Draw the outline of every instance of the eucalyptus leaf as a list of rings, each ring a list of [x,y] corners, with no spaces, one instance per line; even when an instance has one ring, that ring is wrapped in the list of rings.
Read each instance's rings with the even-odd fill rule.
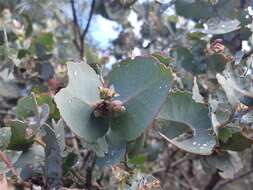
[[[83,146],[87,148],[88,149],[90,149],[96,153],[96,156],[101,157],[106,157],[104,156],[108,153],[109,149],[105,136],[98,138],[96,142],[90,142],[88,143],[84,141],[81,141]]]
[[[71,129],[76,134],[81,137],[85,140],[89,142],[96,142],[97,139],[105,134],[108,128],[108,124],[106,120],[102,118],[95,118],[93,111],[92,105],[100,99],[98,87],[102,86],[98,76],[95,72],[90,66],[83,62],[78,63],[70,62],[67,65],[68,71],[68,75],[69,79],[68,86],[60,91],[54,98],[61,115],[66,123]]]
[[[175,5],[176,10],[177,14],[178,14],[187,18],[196,19],[204,19],[206,20],[213,17],[217,17],[218,16],[222,18],[224,17],[233,18],[237,15],[239,11],[238,10],[240,7],[240,1],[236,0],[229,0],[231,1],[225,0],[220,0],[216,2],[214,2],[206,0],[176,0]]]
[[[8,127],[2,127],[4,128],[0,128],[0,148],[1,150],[7,148],[10,142],[11,136],[11,129]]]
[[[219,80],[219,84],[220,82],[225,91],[227,96],[231,99],[230,101],[232,101],[232,96],[231,97],[232,92],[234,93],[233,102],[236,99],[240,100],[240,102],[248,106],[252,106],[253,104],[253,93],[250,84],[250,87],[246,85],[247,83],[247,81],[239,79],[236,78],[231,71],[227,70],[223,72],[224,76],[220,75],[217,75]],[[231,88],[229,91],[228,93],[228,90],[230,88]],[[229,93],[230,95],[227,94]]]
[[[197,82],[197,78],[195,76],[193,82],[192,95],[193,93],[192,97],[196,102],[200,103],[204,103],[204,99],[202,95],[201,95],[199,91],[199,87]]]
[[[222,75],[221,74],[217,74],[216,77],[219,83],[224,90],[226,94],[228,100],[231,105],[234,106],[236,105],[236,102],[238,102],[236,95],[233,88],[232,89],[229,83],[226,78]]]
[[[192,98],[191,93],[186,92],[176,91],[171,94],[167,99],[155,121],[155,125],[160,132],[161,135],[167,140],[181,149],[193,153],[203,155],[208,155],[212,153],[216,142],[215,138],[211,132],[212,128],[212,124],[208,114],[208,109],[204,104],[196,103]]]
[[[48,125],[44,125],[44,128],[46,133],[44,137],[43,136],[43,141],[44,141],[46,145],[45,152],[45,172],[47,187],[50,189],[57,189],[61,186],[62,168],[62,164],[61,151],[59,143],[57,139],[57,135],[55,132],[55,130]]]
[[[204,157],[200,160],[202,164],[207,173],[210,173],[211,171],[216,172],[214,171],[218,170],[220,175],[224,178],[226,179],[230,179],[234,177],[234,176],[243,166],[240,158],[236,152],[229,151],[227,152],[223,152],[211,155],[212,156]]]
[[[19,158],[22,152],[20,151],[4,150],[3,153],[5,154],[12,164],[14,164]],[[4,174],[8,172],[8,170],[9,172],[11,168],[8,167],[5,162],[1,159],[0,160],[0,174]]]
[[[38,58],[43,59],[48,59],[49,52],[50,53],[53,49],[54,43],[53,34],[51,33],[41,33],[41,34],[33,38],[33,40],[31,46],[31,52],[33,52]]]
[[[173,59],[171,57],[161,54],[163,53],[155,52],[157,53],[153,53],[152,56],[154,56],[156,58],[162,63],[167,66],[168,66],[172,63]]]
[[[65,142],[65,124],[63,120],[61,119],[56,123],[54,120],[52,123],[54,131],[56,135],[57,141],[59,145],[62,156],[64,153],[64,151],[66,147]]]
[[[32,94],[31,96],[24,97],[18,100],[17,106],[16,109],[16,115],[19,119],[23,119],[28,117],[33,116],[36,114],[38,114],[37,105],[37,103],[35,98]]]
[[[124,157],[126,150],[126,141],[122,139],[118,136],[114,134],[112,133],[114,132],[109,131],[105,138],[108,145],[108,152],[105,153],[104,157],[97,157],[96,164],[99,166],[108,166],[116,164],[120,162]]]
[[[212,18],[214,19],[209,19],[207,23],[206,24],[206,28],[201,30],[196,30],[206,34],[214,34],[212,35],[224,34],[232,32],[237,30],[240,29],[240,23],[239,21],[235,19],[236,20],[222,20],[219,18]]]
[[[54,115],[58,110],[56,108],[55,104],[52,97],[48,94],[45,93],[41,94],[36,95],[36,100],[38,104],[38,105],[47,104],[49,106],[50,112],[50,116],[52,117],[56,116]]]
[[[9,122],[8,126],[11,128],[11,135],[10,144],[8,145],[8,149],[15,150],[26,150],[33,144],[34,140],[34,136],[32,133],[32,129],[25,123],[21,121],[17,120],[12,120],[14,121]],[[31,137],[30,135],[29,133],[31,133]]]
[[[202,19],[207,19],[213,16],[214,15],[214,11],[213,8],[209,2],[205,0],[176,0],[175,3],[175,7],[177,14],[181,15],[187,18],[195,19],[204,18]]]
[[[121,101],[126,108],[126,112],[118,117],[111,119],[111,128],[114,133],[123,138],[127,140],[131,140],[135,139],[142,134],[144,130],[148,127],[157,114],[165,99],[171,86],[172,79],[173,79],[171,70],[160,63],[157,59],[149,57],[137,57],[132,60],[130,59],[121,62],[115,65],[111,71],[108,76],[109,85],[113,86],[119,95],[116,99]]]
[[[218,139],[220,140],[220,144],[219,145],[221,149],[225,150],[238,151],[242,151],[246,149],[251,147],[253,143],[253,141],[252,141],[248,139],[243,135],[242,134],[240,128],[236,127],[229,127],[229,126],[227,127],[218,129]]]
[[[24,151],[23,152],[18,159],[16,163],[15,161],[14,167],[18,169],[21,169],[21,171],[20,175],[23,180],[27,180],[28,179],[36,173],[42,172],[41,168],[44,163],[45,156],[44,149],[42,146],[35,144],[33,144],[28,150]]]

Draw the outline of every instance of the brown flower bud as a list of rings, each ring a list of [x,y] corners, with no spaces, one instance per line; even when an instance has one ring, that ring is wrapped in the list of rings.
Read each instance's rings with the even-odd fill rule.
[[[101,101],[96,102],[93,106],[94,111],[93,112],[96,118],[97,117],[116,117],[120,115],[126,111],[126,108],[124,107],[122,102],[118,100],[109,101],[103,100],[99,100]]]
[[[122,102],[118,100],[113,100],[110,105],[110,110],[112,117],[116,117],[122,114],[123,113],[125,113],[126,109]]]
[[[108,102],[103,100],[99,100],[101,101],[96,102],[93,106],[94,111],[93,112],[96,118],[97,117],[108,117],[109,115]]]

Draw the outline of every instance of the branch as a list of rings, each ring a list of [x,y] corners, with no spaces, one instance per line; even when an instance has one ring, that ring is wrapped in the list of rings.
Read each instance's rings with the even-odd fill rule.
[[[80,56],[80,59],[83,59],[84,53],[84,40],[87,33],[89,29],[89,28],[92,18],[95,7],[96,1],[94,0],[92,0],[89,16],[87,22],[87,23],[84,30],[82,31],[79,23],[77,17],[77,12],[75,6],[75,0],[70,0],[71,7],[72,11],[74,26],[73,28],[74,32],[74,39],[73,41],[76,47],[79,52]]]
[[[74,28],[74,36],[75,34],[74,42],[78,50],[80,50],[80,44],[78,44],[77,37],[76,35],[78,34],[80,40],[81,33],[80,30],[80,25],[79,25],[76,13],[75,4],[74,0],[70,0],[72,12],[74,24],[73,30]]]
[[[173,168],[172,169],[183,163],[188,160],[194,159],[195,156],[194,155],[186,154],[185,156],[177,160],[170,164],[169,168]],[[168,169],[167,167],[163,167],[163,168],[158,169],[152,172],[152,174],[155,174],[166,171]]]
[[[85,176],[85,180],[86,184],[85,185],[87,189],[89,189],[93,186],[92,183],[92,175],[95,165],[96,157],[94,153],[95,152],[89,152],[89,154],[87,156],[84,160],[86,174]]]
[[[221,179],[220,175],[219,174],[217,170],[215,173],[211,175],[211,178],[207,185],[204,187],[204,190],[210,190],[214,189],[214,188],[216,185]]]
[[[93,0],[91,6],[89,15],[87,23],[85,28],[81,36],[83,39],[84,39],[88,31],[90,24],[93,14],[95,6],[96,0]]]
[[[6,165],[10,170],[11,168],[12,173],[16,176],[18,176],[18,174],[16,170],[13,165],[13,164],[6,154],[2,151],[0,149],[0,160],[2,160]]]

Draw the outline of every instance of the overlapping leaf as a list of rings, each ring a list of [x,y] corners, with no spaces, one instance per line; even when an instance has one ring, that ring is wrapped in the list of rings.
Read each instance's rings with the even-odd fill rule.
[[[98,157],[96,161],[96,164],[100,166],[114,165],[115,164],[120,162],[124,157],[126,150],[126,141],[123,140],[118,136],[109,131],[107,136],[105,138],[107,142],[108,146],[108,151],[106,152],[104,157]]]
[[[167,140],[181,149],[193,153],[203,155],[207,155],[211,154],[216,143],[215,138],[210,131],[212,128],[212,124],[208,114],[208,110],[206,106],[202,104],[194,102],[190,93],[177,91],[172,93],[167,99],[155,121],[155,125],[158,129],[163,137]]]
[[[68,68],[68,72],[69,82],[67,87],[63,89],[55,96],[55,100],[58,108],[63,118],[69,127],[78,135],[83,138],[87,141],[92,142],[96,142],[97,139],[105,134],[108,128],[107,121],[106,123],[103,119],[97,118],[93,115],[93,111],[92,104],[99,100],[99,93],[98,88],[101,84],[99,78],[92,68],[85,63],[76,63],[72,62],[67,64]]]
[[[159,63],[159,61],[153,58],[145,57],[137,57],[133,60],[127,60],[122,62],[115,66],[109,74],[108,78],[109,84],[113,86],[120,96],[116,98],[125,104],[124,105],[126,108],[126,113],[125,113],[111,121],[111,128],[114,133],[122,137],[123,139],[130,140],[136,139],[149,125],[152,121],[158,112],[167,95],[171,85],[172,78],[172,74],[170,70],[163,65]]]
[[[240,128],[227,126],[228,127],[218,129],[218,138],[220,142],[219,147],[224,150],[238,151],[242,151],[246,149],[251,147],[252,143],[252,141],[243,136],[240,130]]]
[[[14,120],[9,123],[9,127],[11,128],[11,135],[10,144],[8,145],[8,149],[15,150],[25,150],[29,148],[33,143],[34,139],[34,135],[32,133],[30,137],[29,134],[29,126],[25,123],[21,121],[17,120]],[[30,130],[32,130],[31,128]]]
[[[226,20],[214,19],[210,19],[206,24],[206,28],[200,31],[207,34],[211,34],[215,35],[228,33],[236,30],[240,29],[240,22],[237,20]]]
[[[175,6],[177,14],[181,15],[187,18],[192,18],[192,19],[196,18],[200,18],[207,19],[213,16],[214,14],[213,9],[208,1],[198,0],[195,1],[191,0],[178,0],[175,2]]]
[[[233,18],[234,17],[239,13],[238,9],[240,6],[240,1],[236,0],[229,0],[231,1],[224,0],[220,0],[217,2],[213,2],[205,0],[176,0],[175,5],[176,10],[177,14],[181,15],[187,18],[196,19],[207,19],[218,16],[222,18],[223,17]]]
[[[223,152],[218,154],[214,154],[210,156],[206,157],[203,157],[201,160],[202,165],[203,165],[206,172],[211,173],[209,172],[213,173],[217,170],[218,170],[220,175],[224,178],[233,178],[236,173],[241,169],[243,168],[242,163],[240,158],[236,152],[228,151],[230,152]]]
[[[7,148],[10,142],[11,136],[11,129],[8,127],[2,127],[4,128],[0,128],[0,150],[3,149]]]

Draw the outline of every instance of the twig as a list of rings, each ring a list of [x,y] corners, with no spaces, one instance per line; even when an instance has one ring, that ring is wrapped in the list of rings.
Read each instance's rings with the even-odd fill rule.
[[[185,156],[172,163],[170,166],[172,167],[170,168],[173,168],[182,163],[188,160],[193,158],[194,157],[188,154],[185,155]]]
[[[220,178],[219,174],[217,170],[214,174],[212,174],[211,178],[208,183],[204,188],[204,190],[210,190],[214,189],[214,188],[216,185],[221,179],[221,176]]]
[[[78,38],[81,39],[80,38],[81,34],[80,29],[80,25],[79,25],[76,13],[75,4],[74,0],[72,0],[70,1],[71,5],[72,12],[74,24],[73,28],[74,30],[74,44],[75,44],[77,49],[78,49],[79,52],[80,50],[80,44],[78,42]],[[77,34],[78,36],[77,38]]]
[[[44,141],[40,140],[42,139],[36,138],[35,137],[34,142],[35,142],[40,145],[44,148],[46,148],[46,143],[45,145]]]
[[[1,160],[5,163],[7,167],[11,169],[12,173],[16,176],[18,176],[18,174],[11,161],[7,156],[5,153],[0,150],[0,160]]]
[[[188,154],[178,160],[174,162],[170,165],[170,168],[173,168],[181,164],[190,159],[194,158],[194,157]],[[158,169],[152,172],[152,174],[156,174],[167,170],[168,168],[167,167],[163,167],[163,168]]]
[[[80,182],[84,182],[85,181],[84,177],[77,173],[74,169],[70,169],[71,174],[75,176]]]
[[[91,152],[89,155],[89,159],[87,161],[85,167],[86,165],[86,169],[85,182],[86,182],[85,185],[86,188],[89,189],[92,187],[92,173],[94,169],[95,165],[96,157],[94,153],[95,152]]]
[[[194,175],[193,171],[194,167],[194,165],[193,160],[189,160],[188,162],[189,164],[187,174],[188,176],[193,177]]]
[[[189,180],[189,176],[183,171],[180,171],[181,174],[189,186],[190,189],[195,190],[197,189],[193,184],[191,180],[190,178]]]
[[[242,59],[246,59],[247,58],[253,54],[253,49],[251,49],[251,50],[244,54],[242,58]]]
[[[74,40],[73,40],[76,47],[79,52],[80,56],[81,61],[82,60],[84,55],[84,40],[89,29],[89,28],[93,14],[95,6],[96,1],[94,0],[92,1],[89,15],[85,29],[82,31],[81,32],[81,28],[77,18],[77,13],[75,7],[75,2],[74,0],[70,0],[72,12],[74,25]]]
[[[224,189],[225,186],[229,184],[239,180],[247,176],[252,174],[253,173],[253,169],[250,170],[232,179],[230,179],[216,185],[213,189],[216,190],[220,189]]]
[[[85,28],[81,36],[82,36],[83,40],[84,39],[88,31],[90,25],[94,10],[96,1],[94,0],[93,0],[91,4],[90,12],[89,15],[87,23]]]

